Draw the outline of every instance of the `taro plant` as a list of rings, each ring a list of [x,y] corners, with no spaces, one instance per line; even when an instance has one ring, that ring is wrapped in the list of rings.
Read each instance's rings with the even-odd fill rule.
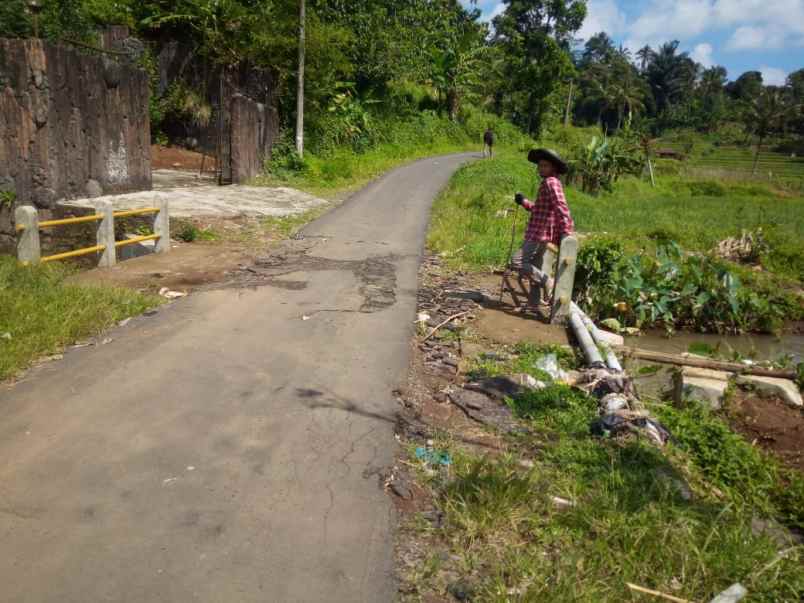
[[[598,318],[616,318],[621,324],[641,328],[658,326],[670,331],[680,328],[723,333],[733,333],[749,331],[770,331],[779,326],[789,308],[789,303],[785,297],[771,292],[758,292],[745,285],[726,263],[710,256],[684,255],[678,245],[671,241],[660,242],[653,256],[645,254],[627,256],[617,242],[603,240],[586,243],[579,256],[579,268],[576,293],[578,301]]]

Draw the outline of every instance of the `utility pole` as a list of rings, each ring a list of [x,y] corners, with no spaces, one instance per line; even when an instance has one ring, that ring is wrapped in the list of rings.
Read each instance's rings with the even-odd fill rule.
[[[34,33],[34,38],[39,38],[39,24],[38,19],[43,7],[38,0],[29,0],[28,5],[29,10],[32,16]]]
[[[305,54],[305,0],[299,0],[299,37],[298,64],[297,101],[296,140],[296,150],[300,158],[303,156],[304,138],[304,76]]]
[[[564,125],[566,128],[569,124],[572,94],[573,88],[573,80],[570,80],[569,84],[570,84],[565,114]]]

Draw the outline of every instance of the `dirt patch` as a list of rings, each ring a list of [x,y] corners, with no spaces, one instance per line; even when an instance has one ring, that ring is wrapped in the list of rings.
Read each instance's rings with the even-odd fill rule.
[[[776,456],[787,466],[804,472],[804,412],[790,407],[777,398],[759,398],[748,393],[740,392],[735,398],[730,415],[730,421],[733,428],[751,442]]]
[[[114,285],[145,291],[157,291],[164,287],[173,290],[189,292],[207,285],[226,280],[231,272],[251,261],[249,254],[239,247],[214,244],[173,242],[171,252],[164,254],[151,254],[121,262],[111,269],[96,268],[79,273],[71,278],[72,282]]]
[[[513,344],[523,341],[546,344],[570,345],[566,330],[563,326],[547,324],[535,317],[530,315],[515,313],[512,307],[507,305],[486,306],[480,314],[475,326],[481,335],[490,340],[505,344]]]
[[[159,145],[151,145],[151,169],[167,169],[200,170],[203,163],[203,172],[215,173],[215,158],[211,156],[179,147],[167,147]]]

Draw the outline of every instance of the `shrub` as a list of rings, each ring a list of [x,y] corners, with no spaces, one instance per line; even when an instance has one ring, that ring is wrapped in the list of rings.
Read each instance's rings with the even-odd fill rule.
[[[746,286],[725,263],[709,256],[683,256],[680,248],[672,241],[660,241],[653,257],[645,254],[626,256],[620,243],[605,239],[593,239],[582,246],[578,260],[576,296],[592,315],[601,318],[617,318],[621,324],[639,327],[662,326],[668,330],[683,328],[714,332],[774,331],[794,310],[790,300],[778,292]]]

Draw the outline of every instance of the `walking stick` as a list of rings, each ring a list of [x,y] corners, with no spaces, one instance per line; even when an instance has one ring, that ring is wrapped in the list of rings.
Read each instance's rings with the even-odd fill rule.
[[[519,206],[518,203],[513,216],[512,223],[511,238],[506,263],[504,268],[500,286],[499,302],[502,303],[506,273],[511,261],[516,234],[516,229]]]

